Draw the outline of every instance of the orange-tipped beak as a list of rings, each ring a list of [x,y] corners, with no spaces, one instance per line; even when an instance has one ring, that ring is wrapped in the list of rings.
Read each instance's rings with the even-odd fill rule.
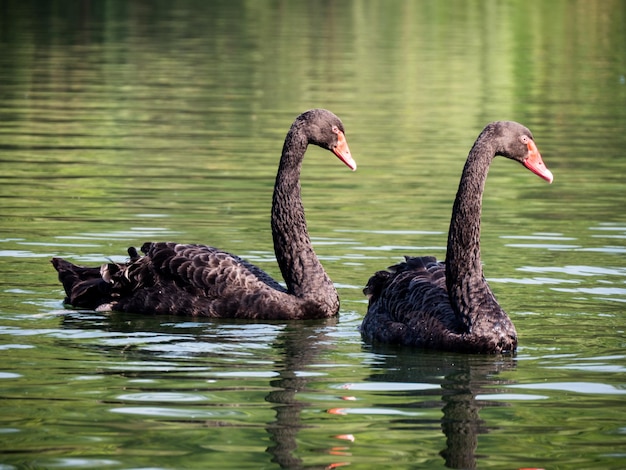
[[[537,175],[544,179],[550,183],[552,183],[553,179],[553,175],[551,171],[546,167],[538,150],[534,142],[530,138],[527,145],[528,147],[528,154],[527,158],[523,161],[523,165],[531,171]]]
[[[337,131],[337,135],[338,139],[337,144],[332,150],[333,153],[347,166],[353,171],[357,169],[357,165],[352,157],[344,133],[340,131]]]

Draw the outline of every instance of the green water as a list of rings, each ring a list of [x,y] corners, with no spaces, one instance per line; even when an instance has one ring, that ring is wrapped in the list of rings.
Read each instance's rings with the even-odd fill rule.
[[[41,2],[0,2],[0,469],[43,468],[430,468],[626,468],[626,262],[626,1],[421,1]],[[341,116],[358,170],[353,174],[325,150],[309,148],[302,173],[304,205],[316,250],[343,300],[339,318],[327,322],[269,323],[160,318],[67,310],[49,257],[59,256],[90,265],[125,257],[126,248],[152,239],[207,243],[242,255],[277,277],[269,225],[272,186],[285,133],[299,112],[323,106]],[[481,240],[485,275],[521,335],[515,357],[467,356],[373,347],[363,343],[357,330],[367,308],[361,290],[370,275],[409,254],[431,254],[443,258],[452,201],[466,154],[485,123],[503,118],[527,124],[556,180],[550,185],[511,161],[495,159],[485,191]]]

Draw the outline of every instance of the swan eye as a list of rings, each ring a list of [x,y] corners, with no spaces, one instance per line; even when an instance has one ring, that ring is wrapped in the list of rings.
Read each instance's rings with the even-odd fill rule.
[[[339,129],[335,124],[332,128],[332,132],[336,134],[339,134],[340,130]]]
[[[527,135],[522,135],[520,138],[521,142],[524,144],[528,144],[528,143],[530,139]]]

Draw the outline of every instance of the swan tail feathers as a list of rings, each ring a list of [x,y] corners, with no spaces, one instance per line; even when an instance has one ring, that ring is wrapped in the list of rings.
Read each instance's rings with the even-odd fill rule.
[[[131,262],[134,261],[135,261],[140,258],[140,255],[138,253],[136,248],[132,246],[127,249],[127,252],[129,256]]]
[[[391,266],[385,271],[377,271],[370,279],[362,292],[371,299],[379,297],[386,290],[396,277],[409,272],[416,276],[427,276],[431,278],[442,278],[445,282],[445,270],[442,269],[442,264],[438,262],[436,258],[431,256],[419,257],[412,257],[406,256],[405,261]]]
[[[363,293],[370,299],[377,297],[382,293],[387,282],[391,275],[390,271],[378,271],[369,279],[364,289],[363,288]]]
[[[415,257],[405,256],[405,261],[396,265],[389,267],[392,272],[397,273],[409,271],[429,271],[433,265],[438,265],[437,259],[433,256]]]
[[[95,309],[111,301],[111,284],[105,279],[101,267],[93,268],[78,266],[60,258],[53,258],[51,261],[58,273],[59,279],[63,286],[66,294],[65,303],[81,308]]]
[[[51,261],[65,290],[66,296],[64,303],[77,307],[102,311],[112,309],[116,304],[121,294],[132,289],[133,282],[129,276],[128,268],[141,258],[134,246],[127,249],[130,259],[128,263],[120,263],[110,262],[97,267],[90,267],[78,266],[61,258],[54,257]]]

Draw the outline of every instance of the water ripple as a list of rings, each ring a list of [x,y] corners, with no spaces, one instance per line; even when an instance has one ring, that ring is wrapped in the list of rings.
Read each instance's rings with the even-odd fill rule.
[[[164,407],[130,407],[121,407],[109,409],[111,412],[116,413],[167,418],[188,419],[212,419],[217,417],[221,418],[246,417],[246,413],[239,411],[223,408],[210,410],[194,408],[195,409],[184,409]]]
[[[197,402],[208,401],[208,398],[202,395],[186,393],[162,392],[145,392],[141,393],[122,394],[116,398],[123,401],[129,401],[134,402],[138,401],[145,402],[174,402],[178,403],[187,402]]]
[[[526,271],[536,273],[556,273],[572,275],[585,276],[608,275],[626,276],[626,268],[608,268],[599,266],[577,265],[567,265],[562,267],[543,267],[525,266],[517,269],[520,271]]]
[[[626,390],[608,384],[587,382],[553,382],[551,383],[535,383],[510,385],[506,387],[508,388],[536,390],[549,390],[569,392],[584,394],[620,395],[626,395]]]
[[[439,389],[440,385],[429,383],[417,383],[387,382],[365,382],[361,383],[349,383],[338,385],[331,387],[343,390],[362,391],[386,391],[390,392],[403,391],[411,391],[422,390]]]

